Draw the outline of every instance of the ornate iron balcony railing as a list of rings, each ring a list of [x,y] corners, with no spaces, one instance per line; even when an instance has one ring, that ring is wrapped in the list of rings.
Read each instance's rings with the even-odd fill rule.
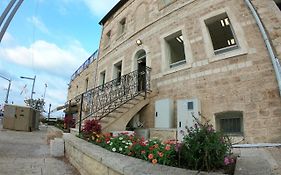
[[[89,117],[98,119],[100,120],[110,113],[112,112],[122,105],[139,95],[144,94],[145,99],[147,94],[150,90],[150,76],[151,68],[146,67],[141,70],[137,70],[129,73],[113,80],[97,87],[89,90],[80,95],[75,98],[76,103],[80,105],[80,120],[75,124],[79,124],[79,133],[81,130],[81,122]],[[82,111],[88,113],[82,119]]]

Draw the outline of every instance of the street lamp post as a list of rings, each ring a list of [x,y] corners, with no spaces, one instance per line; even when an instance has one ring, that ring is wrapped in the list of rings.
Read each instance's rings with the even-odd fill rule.
[[[6,105],[8,102],[8,98],[11,85],[11,80],[1,75],[0,76],[0,77],[8,81],[9,81],[9,83],[6,96],[5,101]]]
[[[26,79],[33,80],[33,82],[31,94],[31,101],[33,99],[33,95],[35,92],[34,91],[34,87],[36,78],[36,74],[34,77],[35,78],[26,77],[22,76],[19,78]]]
[[[45,100],[46,90],[48,86],[47,83],[45,83],[45,87],[43,96],[43,100],[44,98]]]

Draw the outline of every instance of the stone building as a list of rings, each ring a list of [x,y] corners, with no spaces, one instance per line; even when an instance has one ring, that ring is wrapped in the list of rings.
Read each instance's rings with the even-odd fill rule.
[[[280,0],[145,0],[120,0],[99,23],[103,26],[98,55],[95,59],[89,59],[88,64],[80,67],[80,71],[73,76],[70,83],[68,94],[68,100],[70,105],[77,105],[77,119],[81,111],[81,118],[94,117],[100,117],[103,126],[105,131],[124,130],[130,128],[145,136],[180,139],[186,127],[194,125],[194,118],[204,121],[210,121],[216,129],[247,143],[270,142],[281,142],[281,131],[280,66],[277,59],[281,57],[281,23]]]

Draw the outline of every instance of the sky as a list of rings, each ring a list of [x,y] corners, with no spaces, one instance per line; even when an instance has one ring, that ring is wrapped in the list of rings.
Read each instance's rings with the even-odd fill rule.
[[[67,98],[68,83],[70,82],[70,77],[99,46],[100,35],[102,28],[98,23],[106,14],[119,0],[24,0],[21,6],[15,15],[8,28],[0,44],[0,75],[10,79],[12,83],[9,98],[9,102],[17,105],[25,105],[24,100],[30,98],[33,80],[19,78],[23,76],[32,78],[36,76],[33,99],[43,98],[45,91],[45,110],[47,111],[50,103],[52,105],[52,109],[65,103]],[[8,81],[0,77],[0,104],[4,104],[8,86]],[[0,0],[0,15],[1,15],[10,0]],[[59,113],[56,115],[63,115]]]

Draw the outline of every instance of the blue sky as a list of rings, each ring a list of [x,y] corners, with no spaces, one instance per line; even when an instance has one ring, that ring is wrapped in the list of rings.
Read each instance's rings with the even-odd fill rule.
[[[20,79],[19,76],[33,77],[36,75],[34,98],[42,98],[44,93],[45,83],[48,85],[45,98],[46,104],[46,108],[51,103],[53,107],[64,104],[66,100],[68,83],[72,74],[98,47],[100,38],[101,27],[98,23],[102,18],[119,0],[25,0],[14,17],[0,45],[0,74],[12,80],[12,85],[9,98],[9,103],[14,102],[14,104],[24,105],[24,99],[29,98],[32,86],[32,80]],[[4,103],[8,85],[8,81],[0,78],[0,104]],[[3,11],[10,0],[0,0],[0,15]]]

